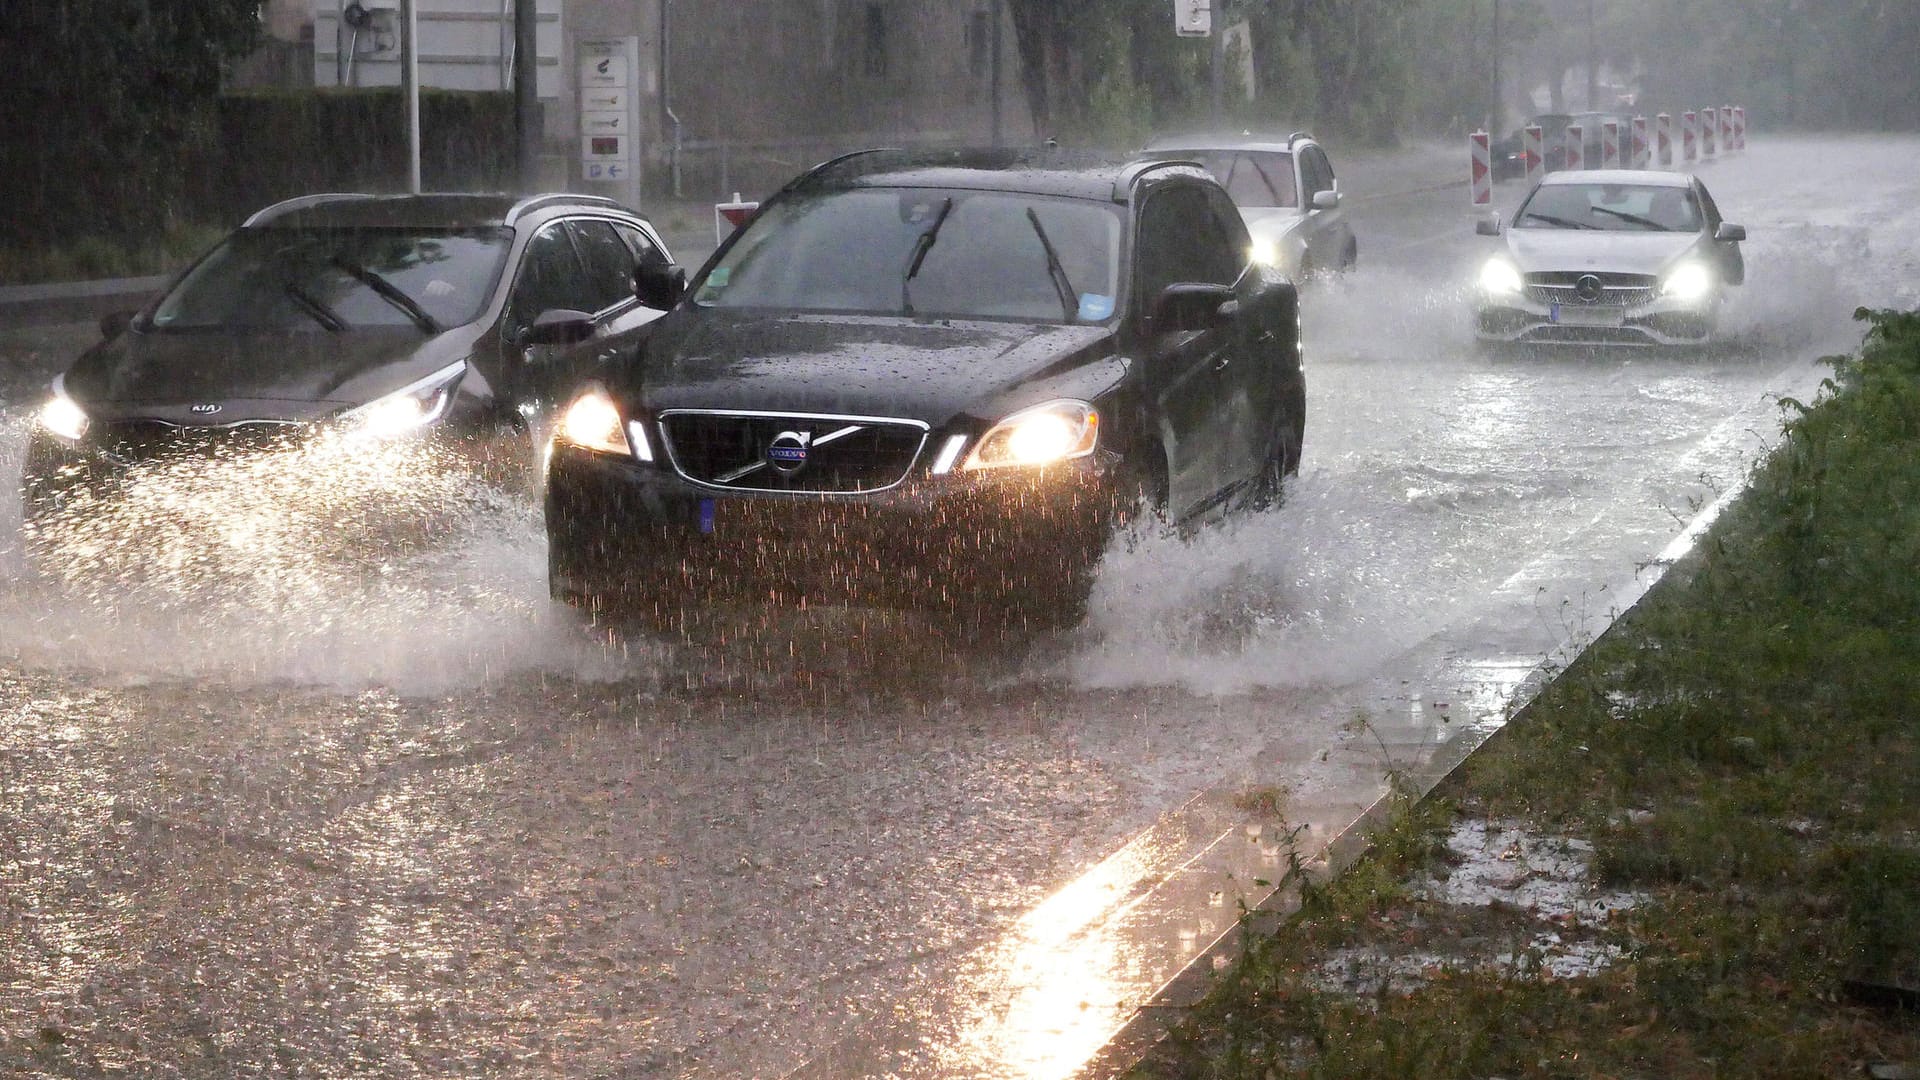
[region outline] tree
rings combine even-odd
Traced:
[[[0,170],[0,202],[10,209],[0,217],[0,243],[34,248],[84,235],[144,238],[173,221],[189,179],[183,166],[196,143],[207,138],[224,64],[251,49],[259,34],[257,0],[0,0],[0,26],[8,44],[8,62],[0,76],[0,110],[7,162]]]

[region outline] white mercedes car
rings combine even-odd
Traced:
[[[1743,226],[1725,222],[1704,185],[1695,177],[1675,173],[1609,170],[1551,173],[1528,195],[1505,228],[1497,215],[1479,222],[1478,233],[1502,237],[1505,243],[1480,267],[1477,291],[1477,332],[1482,341],[1542,344],[1677,346],[1704,344],[1711,336],[1728,289],[1744,281]]]

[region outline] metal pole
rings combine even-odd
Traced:
[[[1002,21],[1004,17],[1004,0],[994,0],[991,9],[992,26],[990,31],[991,53],[990,61],[991,145],[996,148],[1003,146],[1003,98],[1002,89],[1003,61],[1002,54],[1003,44]]]
[[[541,139],[537,78],[538,51],[536,34],[537,16],[537,0],[515,0],[515,35],[514,73],[517,144],[516,169],[521,191],[533,191],[538,185],[539,155]]]
[[[1598,64],[1597,41],[1595,30],[1594,0],[1587,0],[1586,10],[1588,43],[1587,72],[1588,76],[1587,93],[1587,109],[1593,110],[1598,108],[1598,77],[1597,70]]]
[[[671,0],[660,0],[659,12],[660,26],[660,60],[662,109],[673,130],[670,154],[671,192],[674,198],[682,198],[682,159],[683,125],[673,107],[673,85]]]
[[[1493,0],[1492,11],[1492,108],[1489,130],[1496,138],[1503,130],[1503,103],[1501,37],[1501,0]]]
[[[1225,39],[1226,29],[1224,17],[1225,0],[1210,0],[1211,82],[1210,119],[1215,128],[1223,122],[1225,63]]]
[[[422,191],[421,168],[421,126],[420,121],[417,35],[418,29],[417,0],[402,0],[403,16],[403,50],[402,63],[403,95],[406,101],[409,175],[409,191],[417,195]]]

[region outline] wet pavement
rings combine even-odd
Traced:
[[[1818,355],[1851,347],[1857,303],[1919,305],[1920,141],[1755,141],[1752,151],[1703,172],[1726,213],[1751,229],[1749,286],[1729,316],[1729,343],[1705,355],[1483,357],[1468,344],[1463,289],[1477,252],[1461,190],[1355,200],[1362,271],[1307,297],[1310,409],[1305,468],[1285,507],[1186,539],[1158,537],[1108,558],[1084,628],[1030,645],[954,640],[909,615],[860,612],[714,615],[692,644],[604,632],[547,602],[537,509],[398,469],[364,492],[438,525],[425,542],[341,558],[323,524],[217,532],[219,559],[146,560],[84,590],[28,575],[10,539],[0,589],[0,1073],[177,1075],[1066,1076],[1278,878],[1376,803],[1391,770],[1429,777],[1499,724],[1516,690],[1604,628],[1648,583],[1674,537],[1731,489],[1777,430],[1775,395],[1812,393]],[[0,342],[0,468],[14,470],[36,389],[85,329],[44,328]]]

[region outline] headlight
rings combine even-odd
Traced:
[[[63,380],[56,377],[53,386],[53,396],[42,407],[38,416],[39,423],[50,433],[69,442],[76,442],[84,436],[90,425],[90,419],[82,408],[64,393]]]
[[[1261,238],[1254,238],[1251,243],[1249,253],[1250,261],[1263,266],[1274,267],[1280,266],[1280,254],[1278,246],[1271,239]]]
[[[1489,260],[1483,267],[1479,276],[1479,287],[1489,295],[1506,295],[1519,293],[1523,287],[1523,281],[1517,269],[1506,258],[1496,257]]]
[[[979,441],[963,466],[964,471],[1010,466],[1039,466],[1090,455],[1097,444],[1099,415],[1092,405],[1081,401],[1064,400],[1047,403],[1013,414],[995,426]]]
[[[1677,267],[1663,282],[1662,291],[1665,296],[1685,302],[1703,299],[1711,292],[1715,284],[1713,275],[1704,264],[1688,262]]]
[[[431,425],[441,419],[448,410],[459,379],[466,371],[465,361],[450,365],[398,390],[340,414],[340,422],[345,430],[352,434],[379,439],[401,436]]]
[[[578,396],[565,410],[556,433],[558,438],[576,446],[606,453],[627,456],[632,455],[632,448],[626,435],[620,411],[607,392],[599,387],[590,387]]]

